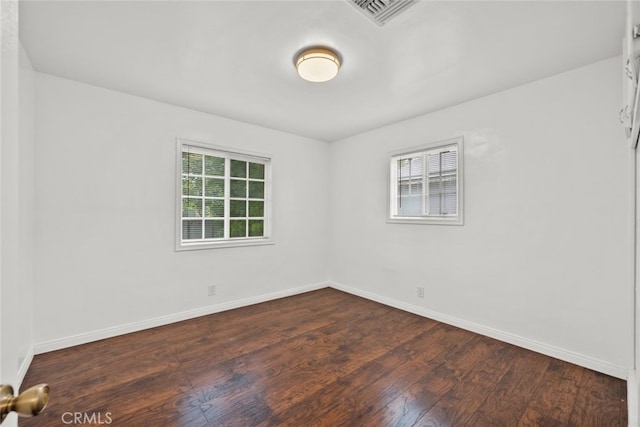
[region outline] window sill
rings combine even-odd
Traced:
[[[460,216],[448,218],[444,217],[393,217],[387,219],[387,223],[394,224],[408,224],[431,225],[456,225],[460,226],[464,225],[463,217],[462,219]]]
[[[258,239],[230,240],[225,241],[211,242],[178,243],[175,251],[184,251],[197,250],[214,249],[238,247],[260,246],[267,245],[273,245],[276,243],[270,238],[260,238]]]

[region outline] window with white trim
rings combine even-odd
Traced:
[[[265,244],[271,243],[271,159],[264,156],[237,152],[192,141],[178,140],[178,163],[177,250]]]
[[[390,163],[389,206],[389,222],[463,225],[463,167],[463,139],[461,137],[411,149],[405,152],[395,153],[391,156]]]

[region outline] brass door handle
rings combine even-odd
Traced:
[[[14,390],[10,385],[0,385],[0,423],[2,423],[8,414],[13,411],[18,413],[21,416],[28,417],[35,416],[42,412],[48,403],[49,397],[49,386],[46,384],[39,384],[24,391],[17,396],[13,396]]]

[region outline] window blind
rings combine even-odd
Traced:
[[[415,151],[396,155],[391,157],[390,186],[390,220],[414,222],[440,222],[452,224],[462,224],[461,209],[461,188],[462,182],[461,169],[461,161],[462,137],[450,140],[425,146]]]

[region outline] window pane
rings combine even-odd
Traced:
[[[190,198],[184,198],[182,205],[182,217],[202,217],[202,199]]]
[[[258,181],[249,181],[249,198],[256,198],[260,199],[264,198],[264,182]]]
[[[260,220],[250,220],[249,223],[249,235],[250,237],[263,236],[264,234],[263,227],[264,221]]]
[[[397,160],[396,166],[398,171],[397,204],[397,215],[402,216],[421,216],[423,213],[423,184],[422,186],[424,169],[423,163],[424,157],[422,154],[417,154],[413,157]]]
[[[246,177],[247,175],[247,162],[243,161],[235,160],[231,160],[231,177]]]
[[[442,200],[441,196],[440,185],[440,179],[431,179],[429,182],[429,189],[428,202],[429,208],[428,215],[441,215]]]
[[[428,155],[428,172],[429,176],[450,175],[456,174],[457,166],[457,150],[442,152]]]
[[[247,221],[245,220],[230,220],[230,237],[246,237],[246,227]]]
[[[410,195],[406,196],[398,197],[398,206],[397,210],[399,215],[406,216],[422,216],[422,197],[421,193],[416,195]]]
[[[184,176],[182,178],[182,195],[198,196],[202,195],[202,177]]]
[[[249,217],[263,217],[264,215],[264,202],[262,201],[249,201]]]
[[[202,155],[200,154],[182,152],[182,171],[187,174],[202,175]]]
[[[415,179],[423,177],[423,157],[424,156],[420,155],[415,157],[403,159],[398,160],[397,164],[398,172],[398,180]]]
[[[205,196],[210,197],[224,197],[224,179],[209,178],[205,178]]]
[[[431,179],[429,183],[429,215],[457,215],[457,190],[455,177],[441,179],[437,178]]]
[[[230,203],[230,216],[233,217],[246,217],[246,200],[231,200]]]
[[[182,240],[202,239],[202,220],[183,220],[182,225]]]
[[[246,181],[244,180],[233,180],[233,178],[230,182],[230,197],[242,198],[246,198]]]
[[[416,180],[407,179],[399,182],[398,193],[398,199],[397,214],[405,216],[420,216],[423,212],[422,202],[423,196],[421,176],[420,179]]]
[[[444,192],[443,195],[443,214],[448,215],[457,215],[457,184],[455,176],[444,180],[443,185]]]
[[[249,163],[249,178],[256,179],[264,179],[264,166],[263,164],[253,163]]]
[[[224,200],[218,199],[205,199],[205,217],[224,217]]]
[[[437,154],[430,154],[426,157],[428,157],[428,170],[429,176],[438,175],[439,175],[440,171],[440,158],[439,153],[435,153]]]
[[[457,151],[449,151],[441,153],[441,169],[443,173],[448,173],[455,172],[457,168]]]
[[[457,215],[457,150],[451,150],[428,155],[428,168],[429,190],[428,198],[429,208],[429,215]]]
[[[214,238],[224,238],[224,220],[205,220],[205,238],[209,239]]]
[[[224,158],[209,156],[205,156],[205,174],[207,175],[224,176],[225,166],[225,160]]]

